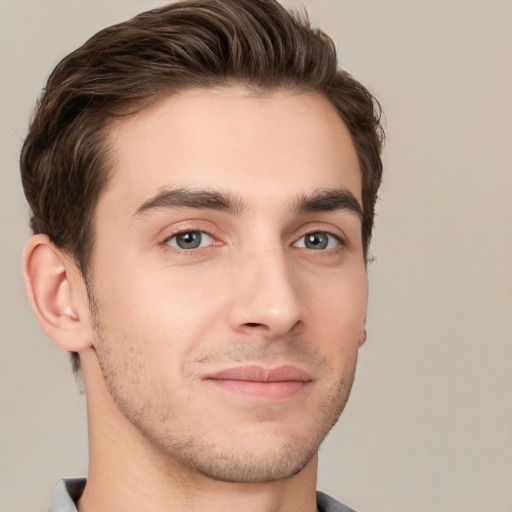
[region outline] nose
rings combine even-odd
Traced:
[[[229,326],[235,331],[246,334],[257,334],[270,339],[276,339],[291,332],[295,333],[300,330],[304,320],[304,310],[299,291],[299,283],[295,281],[283,250],[276,247],[245,259],[245,264],[237,265],[232,274],[231,284],[233,292],[228,317]]]

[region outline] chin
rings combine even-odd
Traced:
[[[316,454],[318,447],[306,449],[295,443],[291,443],[278,450],[267,449],[263,454],[261,449],[256,453],[247,452],[241,453],[217,453],[208,455],[204,453],[188,459],[187,463],[190,469],[214,480],[235,483],[267,483],[291,478],[303,470]]]

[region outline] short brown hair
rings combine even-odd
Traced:
[[[32,213],[30,224],[34,233],[45,233],[55,245],[67,251],[73,256],[85,279],[89,268],[94,239],[94,213],[99,195],[109,178],[108,147],[103,141],[111,119],[140,109],[153,100],[186,88],[239,84],[261,91],[285,89],[320,93],[332,103],[350,131],[359,159],[362,175],[363,210],[362,235],[366,259],[373,225],[375,203],[382,173],[381,151],[383,136],[380,120],[380,106],[367,89],[338,66],[334,43],[324,32],[311,27],[306,15],[291,13],[274,0],[185,0],[143,13],[130,20],[102,30],[60,62],[50,76],[40,99],[21,153],[21,171],[23,187]]]

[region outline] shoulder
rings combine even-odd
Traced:
[[[319,512],[355,512],[353,509],[337,501],[328,495],[317,490],[317,506]]]

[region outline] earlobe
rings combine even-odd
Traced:
[[[367,331],[365,327],[360,333],[359,335],[358,342],[358,346],[361,347],[365,342],[367,338]]]
[[[83,280],[75,278],[78,271],[68,256],[55,246],[46,235],[39,234],[31,237],[27,243],[23,252],[22,263],[22,273],[28,298],[38,321],[46,335],[65,350],[77,352],[91,346],[90,325],[87,300],[83,298],[84,294],[74,288],[83,284]]]

